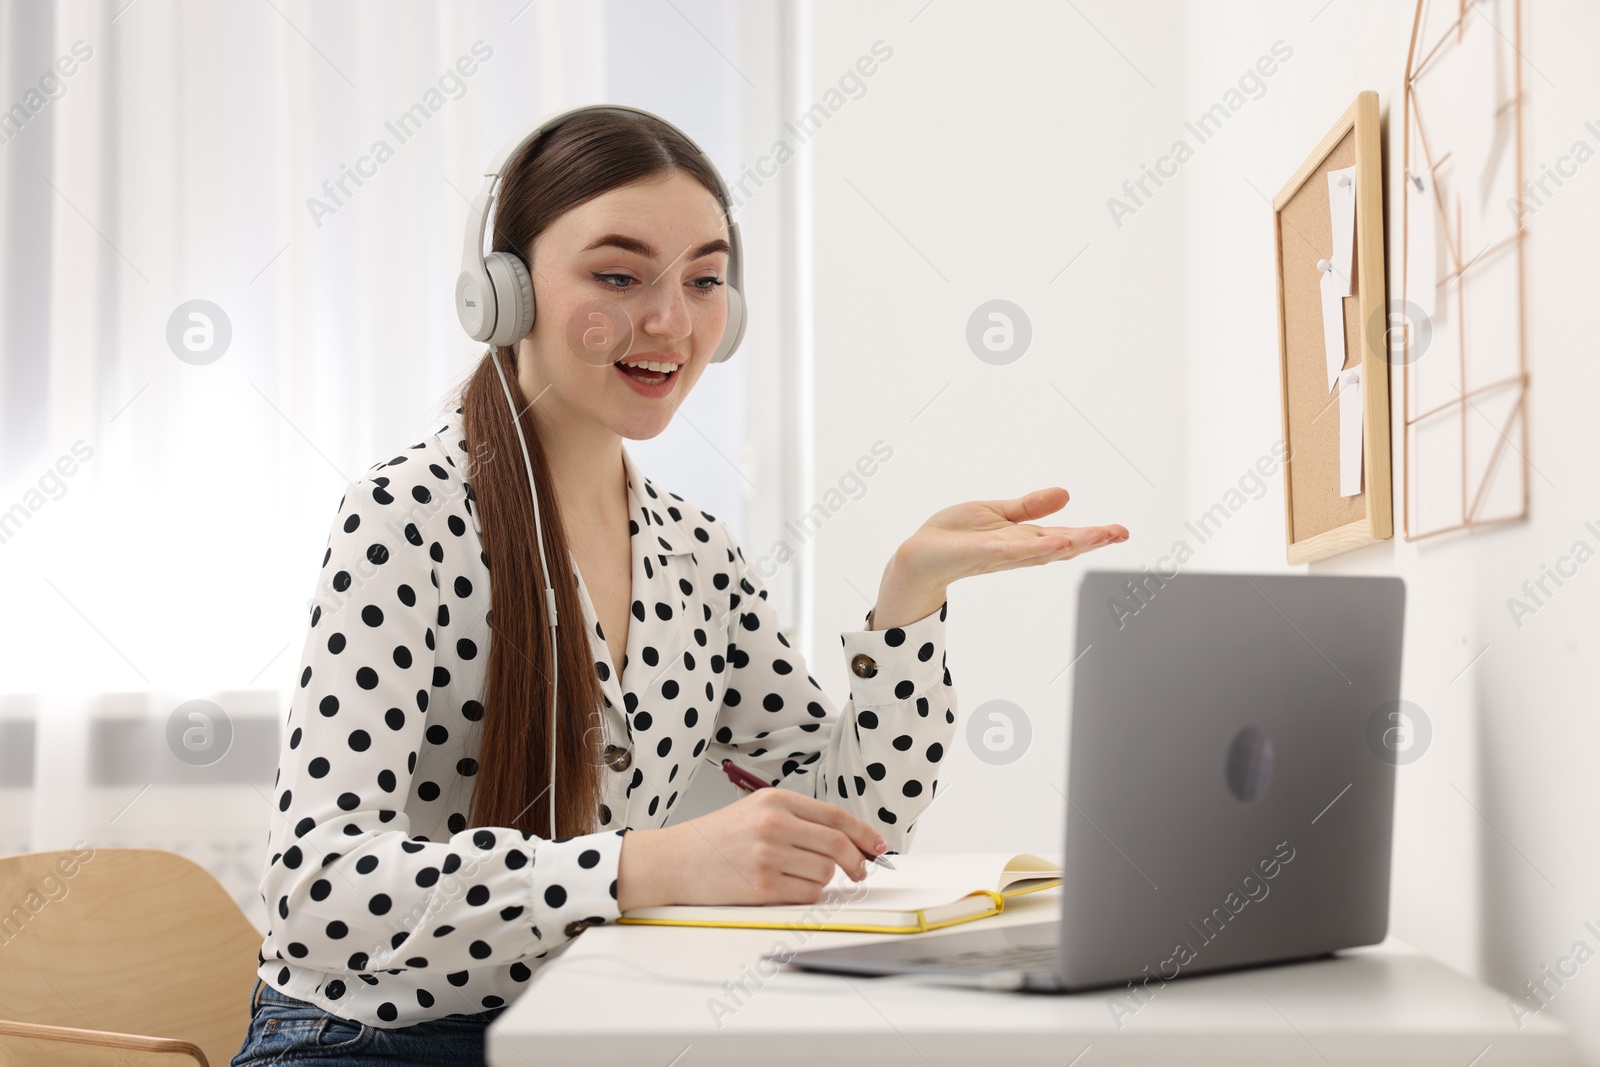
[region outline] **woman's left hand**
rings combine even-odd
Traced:
[[[1030,520],[1055,513],[1070,499],[1066,489],[1052,486],[1010,500],[968,501],[938,511],[896,551],[885,570],[869,628],[876,629],[907,625],[937,610],[945,600],[949,583],[967,576],[1070,559],[1101,546],[1127,540],[1129,531],[1119,524],[1079,527],[1033,525]]]

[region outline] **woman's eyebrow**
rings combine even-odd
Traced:
[[[659,259],[659,252],[654,246],[642,240],[622,234],[610,233],[599,238],[584,248],[585,252],[609,246],[640,255],[651,260]],[[688,258],[697,259],[715,252],[728,252],[731,256],[731,247],[725,239],[719,238],[708,242],[693,250]]]

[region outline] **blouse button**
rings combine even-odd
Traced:
[[[851,662],[851,669],[856,676],[863,678],[872,678],[877,672],[877,666],[874,659],[865,653],[855,655]]]
[[[572,921],[565,928],[565,933],[568,938],[573,938],[577,936],[587,929],[590,924],[586,921]]]
[[[632,748],[625,748],[611,744],[606,746],[603,752],[603,757],[608,766],[615,771],[620,772],[628,770],[631,765],[632,755]]]

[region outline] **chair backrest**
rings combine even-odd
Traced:
[[[155,849],[87,846],[78,849],[29,853],[0,858],[0,1019],[186,1040],[200,1047],[212,1065],[227,1064],[244,1042],[262,935],[210,873],[180,854]]]

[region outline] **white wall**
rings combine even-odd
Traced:
[[[1390,277],[1399,277],[1400,103],[1413,6],[1400,0],[1240,1],[1180,9],[1176,4],[964,5],[911,1],[871,8],[828,2],[814,5],[813,89],[819,94],[880,37],[895,53],[814,140],[816,275],[816,492],[820,495],[878,437],[896,450],[860,499],[845,506],[816,537],[815,675],[835,695],[847,690],[835,634],[859,625],[888,554],[931,511],[962,498],[1009,496],[1052,483],[1072,490],[1075,522],[1122,521],[1134,536],[1088,566],[1153,564],[1181,534],[1181,522],[1218,502],[1281,437],[1271,198],[1361,89],[1378,89],[1384,110]],[[1531,398],[1532,520],[1507,528],[1410,544],[1400,539],[1314,565],[1315,572],[1399,574],[1409,586],[1403,691],[1432,721],[1432,747],[1400,774],[1391,930],[1398,936],[1509,993],[1555,964],[1600,921],[1595,643],[1600,567],[1585,568],[1518,630],[1505,602],[1571,546],[1600,515],[1590,423],[1598,378],[1588,317],[1600,200],[1600,165],[1588,165],[1529,223],[1528,304]],[[934,804],[918,827],[921,849],[1059,848],[1062,766],[1073,592],[1081,566],[1075,563],[966,580],[952,589],[949,660],[966,715],[985,699],[1015,700],[1033,720],[1033,747],[1011,767],[990,767],[958,743],[946,771],[956,806]],[[1565,154],[1600,114],[1600,76],[1584,43],[1600,39],[1600,7],[1541,1],[1528,21],[1527,169]],[[1292,52],[1228,123],[1118,227],[1105,203],[1168,147],[1279,40]],[[1196,551],[1196,570],[1286,571],[1281,475]],[[1017,364],[993,368],[972,357],[961,336],[970,310],[994,296],[1020,303],[1035,324],[1034,346]],[[1600,1063],[1600,961],[1567,980],[1548,1010],[1574,1027],[1588,1063]],[[1394,374],[1394,450],[1399,457],[1399,373]],[[1001,843],[984,829],[994,824],[1014,831]]]
[[[1103,567],[1139,559],[1140,546],[1168,545],[1180,526],[1183,486],[1180,196],[1171,192],[1116,228],[1104,202],[1177,127],[1180,90],[1177,4],[1088,3],[1060,4],[883,4],[815,3],[811,89],[819,96],[880,39],[893,53],[813,139],[816,327],[814,499],[819,499],[880,438],[894,453],[868,481],[865,495],[841,508],[808,544],[815,552],[814,676],[837,698],[848,692],[838,633],[860,628],[891,551],[935,511],[963,500],[1008,498],[1054,484],[1073,496],[1056,521],[1077,525],[1121,522],[1131,541],[1090,557]],[[1032,723],[1031,745],[1007,767],[979,762],[960,734],[941,773],[939,796],[916,825],[918,849],[969,850],[997,847],[991,827],[1012,829],[1003,847],[1061,850],[1067,708],[1078,561],[969,578],[951,587],[947,662],[960,695],[959,728],[982,702],[1003,698],[1021,707]],[[966,344],[967,319],[981,303],[998,297],[1018,304],[1032,321],[1032,345],[1018,361],[1000,367],[979,360]]]
[[[1311,566],[1315,573],[1400,575],[1409,587],[1402,695],[1425,709],[1434,733],[1425,756],[1400,770],[1391,931],[1458,968],[1511,992],[1568,953],[1579,938],[1600,949],[1584,921],[1600,922],[1600,866],[1595,847],[1600,820],[1595,655],[1600,567],[1584,568],[1518,630],[1505,602],[1582,537],[1597,546],[1582,524],[1600,517],[1591,419],[1598,385],[1592,326],[1593,252],[1600,216],[1600,165],[1589,164],[1528,222],[1527,314],[1531,388],[1532,519],[1509,528],[1411,543],[1398,539]],[[1210,105],[1271,42],[1281,38],[1294,49],[1260,100],[1250,102],[1185,168],[1183,177],[1187,348],[1188,377],[1185,415],[1189,509],[1198,510],[1280,434],[1272,222],[1270,200],[1361,89],[1377,89],[1385,115],[1387,270],[1392,296],[1398,292],[1403,83],[1413,6],[1391,0],[1317,2],[1213,4],[1184,24],[1184,112],[1192,116]],[[1582,124],[1600,118],[1600,77],[1589,46],[1600,37],[1600,7],[1542,0],[1533,6],[1524,41],[1528,172],[1568,152],[1579,137],[1598,143]],[[1206,568],[1284,569],[1281,477],[1270,499],[1237,515],[1208,549]],[[1575,1028],[1587,1063],[1600,1063],[1600,963],[1590,962],[1559,991],[1548,1010]],[[1391,374],[1397,532],[1400,522],[1400,372]],[[1511,308],[1487,306],[1478,316],[1508,316]]]

